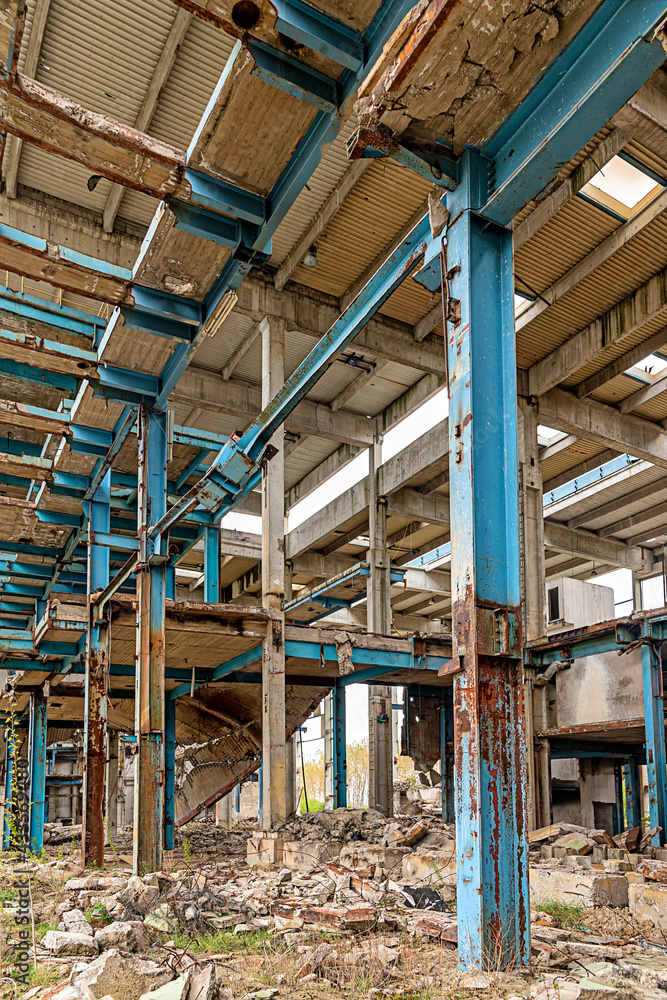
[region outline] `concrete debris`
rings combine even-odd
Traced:
[[[37,960],[55,963],[65,974],[60,986],[33,992],[30,1000],[201,1000],[271,999],[278,989],[280,995],[318,984],[336,999],[354,995],[359,982],[369,983],[369,996],[397,994],[418,975],[420,987],[473,988],[488,995],[591,998],[615,993],[622,1000],[667,1000],[667,960],[663,932],[667,932],[667,854],[647,843],[642,851],[627,851],[628,833],[611,837],[604,831],[557,824],[542,831],[531,846],[531,968],[525,980],[498,981],[499,974],[478,973],[465,979],[457,972],[456,847],[453,829],[431,815],[401,816],[388,822],[375,812],[338,810],[292,820],[278,831],[249,833],[242,851],[140,877],[121,867],[83,875],[67,862],[34,863],[35,879],[41,868],[60,880],[57,897],[36,914],[38,920],[55,921],[37,946]],[[219,951],[201,953],[201,942],[215,942]],[[561,924],[561,913],[571,914],[566,927]]]

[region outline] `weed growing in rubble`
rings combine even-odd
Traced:
[[[561,925],[565,927],[570,926],[574,926],[580,924],[585,916],[585,907],[579,903],[568,903],[556,900],[545,899],[536,904],[537,909],[551,915]]]
[[[104,827],[107,839],[112,853],[116,862],[118,862],[119,858],[114,841],[111,835],[111,832],[109,820],[106,815],[104,818]]]
[[[192,853],[191,843],[188,837],[183,837],[182,841],[182,845],[186,867],[189,869],[191,865]]]
[[[206,954],[228,953],[236,951],[253,952],[261,950],[263,943],[271,938],[269,931],[259,930],[255,933],[236,934],[229,931],[219,930],[207,935],[197,935],[177,934],[174,938],[174,944],[176,948],[186,948],[193,953]]]

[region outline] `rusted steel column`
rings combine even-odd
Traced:
[[[389,634],[391,630],[390,569],[387,547],[386,514],[386,500],[378,495],[378,471],[382,461],[382,439],[377,435],[369,451],[369,574],[367,588],[367,629],[368,633]],[[392,687],[385,685],[370,685],[368,690],[369,706],[369,807],[379,810],[386,816],[393,816],[393,792]]]
[[[287,820],[286,759],[284,612],[285,571],[284,548],[284,453],[283,433],[281,429],[273,437],[271,443],[277,452],[264,468],[262,487],[263,496],[262,521],[262,604],[271,614],[263,650],[262,687],[262,765],[261,780],[263,784],[262,827],[268,831]],[[262,403],[265,407],[284,384],[285,320],[268,316],[262,323]]]
[[[134,796],[133,865],[135,875],[160,870],[162,865],[164,816],[165,637],[166,566],[168,540],[164,535],[151,540],[148,530],[164,515],[166,507],[167,414],[140,406],[138,423],[138,530],[140,558],[137,574],[137,644],[135,690],[135,729],[137,744]]]
[[[106,621],[94,620],[91,612],[87,631],[84,718],[83,807],[82,864],[84,868],[103,865],[105,836],[104,822],[106,757],[107,745],[107,711],[109,648],[109,631]],[[109,582],[109,547],[95,544],[95,532],[110,532],[110,504],[111,474],[109,470],[102,481],[92,501],[83,506],[89,519],[88,564],[87,588],[89,596],[105,588]]]
[[[525,728],[521,648],[517,420],[511,231],[480,218],[475,211],[490,189],[487,166],[475,150],[467,149],[461,159],[461,184],[448,200],[451,223],[445,233],[448,304],[447,347],[450,382],[450,495],[452,532],[453,648],[459,667],[454,686],[458,945],[461,968],[498,968],[529,962],[529,935]]]

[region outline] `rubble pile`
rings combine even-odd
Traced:
[[[50,986],[38,985],[18,995],[41,1000],[268,1000],[275,996],[314,997],[436,996],[433,989],[462,990],[464,995],[595,1000],[604,995],[623,1000],[667,1000],[667,852],[650,845],[651,831],[628,831],[619,837],[562,823],[531,834],[531,969],[502,973],[460,973],[457,969],[456,876],[454,830],[431,816],[405,816],[386,822],[377,813],[338,810],[301,817],[270,833],[233,832],[248,845],[221,858],[220,844],[230,833],[207,823],[181,834],[217,841],[217,857],[138,877],[111,861],[103,872],[82,873],[71,860],[34,861],[20,868],[34,879],[35,922],[42,927],[30,959],[50,975]],[[2,955],[11,955],[18,931],[11,901],[3,905]]]

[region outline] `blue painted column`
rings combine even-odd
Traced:
[[[450,500],[452,535],[453,646],[460,670],[454,681],[454,700],[458,950],[460,968],[523,966],[529,962],[529,914],[526,798],[527,784],[521,645],[517,425],[512,249],[512,231],[482,219],[474,210],[485,201],[490,179],[488,165],[475,149],[466,149],[461,161],[461,183],[447,201],[451,221],[445,237],[450,295],[447,349],[450,384]]]
[[[334,808],[347,808],[346,739],[346,687],[342,685],[335,685],[333,693],[334,697],[333,704],[333,759],[334,763],[333,792]]]
[[[633,757],[628,760],[624,766],[625,794],[625,802],[627,822],[627,826],[630,828],[641,826],[642,812],[640,771],[637,759]]]
[[[663,831],[653,837],[652,844],[658,846],[663,842],[667,815],[666,800],[666,765],[662,678],[662,667],[660,654],[652,642],[646,640],[642,646],[642,666],[645,720],[645,730],[650,828],[661,827]]]
[[[219,579],[220,557],[220,535],[217,527],[211,526],[204,529],[204,601],[208,603],[219,603]]]
[[[164,850],[174,850],[175,834],[175,760],[176,738],[175,734],[176,724],[176,699],[167,699],[165,703],[165,773],[164,808]]]
[[[258,777],[258,808],[257,813],[258,829],[262,830],[263,816],[263,766],[261,764],[257,773]]]
[[[175,590],[176,586],[175,581],[175,567],[171,566],[167,566],[166,571],[166,599],[175,600],[176,595]]]
[[[29,835],[31,852],[36,854],[42,850],[46,807],[46,769],[47,757],[46,750],[47,728],[47,700],[41,688],[31,694],[30,713],[31,786],[30,791],[30,820]]]
[[[86,667],[84,709],[83,811],[82,862],[83,868],[103,865],[105,836],[104,816],[107,739],[107,708],[109,653],[109,630],[106,621],[96,622],[91,619],[88,626],[86,642]],[[89,520],[89,534],[87,568],[87,591],[89,596],[105,588],[109,582],[109,547],[95,544],[95,532],[110,532],[110,508],[111,472],[107,471],[91,502],[84,503],[84,510]]]
[[[237,825],[240,821],[240,805],[241,787],[238,783],[233,790],[233,823]]]
[[[137,594],[138,616],[135,691],[135,729],[137,745],[134,797],[133,866],[136,875],[161,870],[164,835],[165,729],[165,611],[168,538],[163,534],[152,540],[148,531],[166,512],[167,414],[141,405],[138,416],[138,512],[139,564],[137,572]]]

